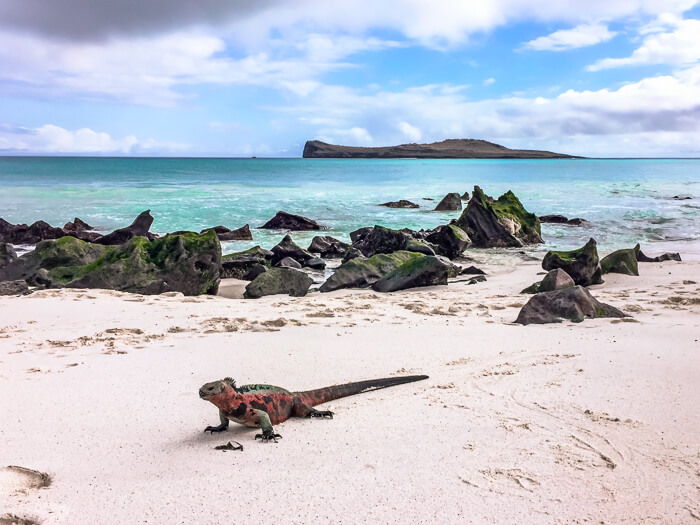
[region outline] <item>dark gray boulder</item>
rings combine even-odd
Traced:
[[[576,226],[580,226],[588,222],[584,219],[580,218],[574,218],[570,219],[565,216],[557,214],[551,214],[549,215],[544,215],[539,217],[540,223],[548,223],[569,225]]]
[[[467,274],[468,275],[485,275],[484,271],[474,266],[468,266],[470,267],[463,268],[460,272],[461,275]]]
[[[344,255],[342,259],[342,263],[344,263],[356,258],[365,258],[363,254],[358,249],[351,246],[348,249]]]
[[[373,255],[391,253],[400,250],[404,250],[411,237],[403,231],[390,229],[382,226],[376,225],[369,232],[356,242],[353,242],[353,246],[362,252],[365,257],[372,257]]]
[[[220,242],[221,241],[248,240],[254,240],[248,224],[247,224],[237,229],[232,230],[221,225],[205,229],[199,233],[203,233],[210,229],[214,230]]]
[[[465,249],[469,246],[470,240],[466,232],[457,226],[450,224],[440,226],[431,233],[426,236],[426,240],[436,246],[436,252],[449,258],[453,259],[463,253]]]
[[[659,256],[653,257],[646,256],[640,249],[637,253],[637,262],[653,262],[676,261],[681,261],[681,257],[679,253],[665,253]]]
[[[347,243],[341,241],[330,236],[315,236],[307,250],[308,252],[318,254],[324,258],[342,258],[345,254],[350,245]]]
[[[410,288],[441,285],[447,285],[448,274],[450,270],[450,266],[434,256],[421,256],[405,262],[394,270],[377,281],[372,285],[372,289],[379,292],[391,292]]]
[[[29,288],[27,282],[24,280],[15,280],[13,281],[4,281],[0,282],[0,296],[6,296],[21,295],[25,294],[29,292]]]
[[[458,211],[462,210],[462,202],[459,193],[448,193],[438,204],[433,211]]]
[[[286,257],[274,264],[275,267],[301,269],[302,265],[298,262],[290,257]]]
[[[277,229],[295,231],[306,231],[328,229],[325,227],[320,225],[315,221],[311,219],[297,215],[291,214],[280,210],[275,216],[259,228],[264,229]]]
[[[246,286],[244,298],[258,298],[269,295],[284,294],[296,297],[305,296],[313,281],[307,274],[301,271],[290,268],[271,268],[258,276]]]
[[[479,187],[475,185],[473,194],[466,208],[455,224],[465,231],[475,246],[484,248],[497,247],[519,247],[525,244],[542,243],[540,222],[536,215],[527,212],[518,199],[510,190],[495,200],[485,195]]]
[[[570,288],[576,285],[574,281],[564,270],[557,268],[556,269],[549,271],[541,281],[532,285],[521,292],[522,293],[538,293]]]
[[[326,266],[326,264],[324,260],[320,258],[314,258],[309,260],[305,262],[305,267],[310,269],[320,271],[325,270]]]
[[[402,200],[397,201],[393,201],[380,204],[378,205],[381,206],[392,208],[416,209],[420,207],[419,205],[407,200]]]
[[[625,313],[614,307],[597,301],[586,288],[579,286],[570,288],[540,293],[533,296],[521,310],[515,322],[524,325],[554,323],[564,320],[575,322],[580,322],[587,318],[611,317],[616,318],[626,317]]]
[[[460,197],[461,200],[464,201],[468,201],[469,199],[469,193],[465,191]]]
[[[638,243],[633,249],[623,249],[612,252],[606,256],[600,261],[601,269],[603,274],[612,273],[618,273],[635,276],[639,276],[637,256],[640,250],[640,246]]]
[[[88,230],[94,230],[95,228],[84,221],[77,217],[73,221],[69,221],[64,225],[63,230],[67,233],[73,233],[82,232]]]
[[[363,227],[354,231],[349,234],[350,235],[351,243],[354,244],[362,240],[372,231],[373,227]]]
[[[397,251],[389,254],[378,254],[368,258],[360,257],[347,261],[340,266],[319,289],[322,293],[344,288],[367,288],[383,277],[397,268],[404,263],[425,256],[417,253],[405,251]]]
[[[602,271],[598,256],[596,241],[591,238],[583,247],[575,250],[567,251],[549,251],[545,256],[542,262],[542,268],[548,271],[556,268],[560,268],[566,272],[574,281],[577,285],[588,286],[603,283],[602,276]]]
[[[285,258],[289,257],[293,259],[303,266],[305,262],[313,258],[313,255],[296,244],[292,239],[290,235],[286,235],[277,245],[272,248],[272,264],[275,265]]]
[[[240,279],[250,281],[254,280],[258,275],[267,271],[270,267],[263,265],[259,264],[255,264],[250,268],[248,272],[243,275]]]
[[[125,243],[134,237],[147,237],[151,226],[154,220],[150,213],[150,210],[145,210],[135,219],[132,224],[125,228],[120,228],[93,241],[97,244],[106,245],[119,245]]]
[[[63,237],[67,234],[60,228],[54,227],[43,221],[37,221],[30,225],[22,224],[12,224],[0,218],[0,242],[15,244],[35,244],[43,240],[56,239]]]
[[[221,278],[231,278],[247,280],[252,280],[251,272],[255,268],[261,266],[265,268],[269,267],[273,256],[273,252],[263,249],[259,246],[240,252],[229,254],[222,256]],[[261,272],[257,269],[255,275]]]

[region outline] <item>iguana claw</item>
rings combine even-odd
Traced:
[[[209,426],[205,428],[204,433],[209,432],[212,434],[216,432],[222,432],[228,429],[225,428],[227,427],[223,427],[219,426],[217,427]]]
[[[275,434],[272,429],[268,429],[263,431],[262,434],[256,434],[255,439],[256,440],[259,438],[264,442],[272,441],[277,442],[276,438],[282,438],[282,436],[278,434]]]
[[[309,413],[307,417],[320,418],[326,418],[333,419],[333,412],[329,411],[323,411],[313,410],[315,411]]]

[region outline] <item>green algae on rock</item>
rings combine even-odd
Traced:
[[[621,249],[613,252],[604,257],[600,262],[603,274],[612,273],[617,273],[635,276],[639,276],[638,267],[638,255],[640,251],[640,246],[638,243],[633,249]]]
[[[186,233],[178,235],[170,235],[150,241],[144,237],[135,236],[122,245],[96,245],[67,236],[54,241],[44,241],[38,244],[36,249],[13,262],[4,272],[31,281],[36,274],[47,275],[51,287],[99,288],[146,294],[156,294],[172,291],[179,291],[186,295],[215,294],[219,286],[221,263],[221,247],[214,231],[209,231],[204,234]]]
[[[269,295],[284,294],[296,297],[300,297],[305,295],[313,281],[306,273],[292,268],[272,268],[256,276],[246,287],[244,297],[248,299],[258,298]]]
[[[378,254],[368,258],[358,257],[350,260],[342,264],[319,289],[322,293],[344,288],[366,288],[408,261],[426,257],[422,254],[400,250],[387,254]]]
[[[392,292],[410,288],[439,285],[447,285],[447,281],[450,270],[450,266],[435,256],[422,256],[408,260],[373,284],[372,289],[379,292]]]
[[[475,246],[484,248],[495,247],[519,247],[525,244],[542,243],[540,221],[535,214],[527,212],[517,197],[512,191],[508,191],[495,200],[485,195],[479,186],[475,186],[473,194],[466,208],[455,224],[466,232]]]
[[[597,251],[597,242],[592,238],[582,247],[574,250],[566,251],[549,251],[542,260],[542,268],[548,271],[556,268],[560,268],[566,272],[574,281],[576,285],[587,286],[603,283],[602,276],[602,271]]]

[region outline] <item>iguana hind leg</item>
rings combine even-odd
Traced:
[[[221,412],[219,412],[221,424],[215,427],[211,426],[207,426],[204,431],[205,433],[208,432],[212,433],[217,432],[221,432],[228,429],[229,424],[229,420]]]
[[[256,434],[255,439],[259,438],[264,442],[272,441],[277,442],[275,438],[281,438],[282,436],[274,432],[268,413],[262,410],[255,410],[254,419],[256,425],[260,427],[263,433],[259,434]]]
[[[302,401],[295,400],[293,414],[295,417],[316,418],[333,418],[333,412],[329,411],[320,411],[307,404],[300,402]]]

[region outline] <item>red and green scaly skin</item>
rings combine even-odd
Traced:
[[[215,427],[209,425],[204,432],[221,432],[227,429],[230,420],[250,427],[262,428],[262,434],[257,434],[256,439],[261,437],[263,441],[274,440],[280,436],[274,433],[273,426],[293,417],[333,417],[333,412],[315,410],[314,406],[336,399],[392,386],[427,379],[426,375],[419,375],[371,380],[351,383],[302,392],[294,392],[272,385],[254,384],[237,387],[231,378],[204,384],[198,392],[201,398],[214,404],[219,410],[221,424]]]

